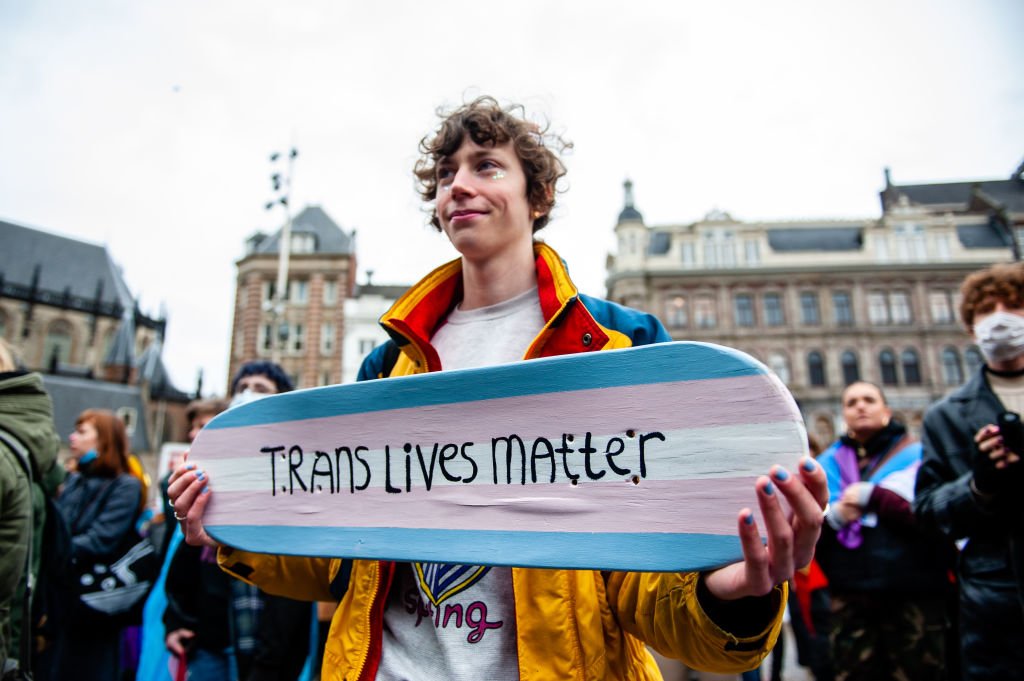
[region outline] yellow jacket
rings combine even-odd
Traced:
[[[655,663],[643,644],[694,668],[725,673],[755,668],[775,643],[781,623],[786,587],[779,587],[755,609],[764,622],[745,622],[757,632],[741,638],[724,630],[708,616],[697,597],[698,573],[636,573],[512,568],[519,671],[521,680],[577,679],[581,681],[661,679]],[[327,638],[321,678],[331,681],[373,679],[380,660],[384,603],[395,572],[395,563],[386,562],[264,555],[222,548],[218,559],[225,570],[272,593],[304,600],[340,600]],[[625,347],[670,339],[662,326],[651,316],[577,293],[558,255],[546,245],[536,245],[540,305],[548,323],[528,350],[526,358]],[[402,350],[390,371],[385,369],[381,348],[368,357],[360,377],[409,374],[441,369],[429,339],[437,325],[461,297],[460,263],[456,260],[434,271],[397,301],[381,322]]]

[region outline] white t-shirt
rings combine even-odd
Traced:
[[[495,681],[519,679],[516,639],[515,607],[511,568],[427,563],[397,564],[396,574],[385,604],[381,660],[376,677],[377,681]],[[514,362],[523,358],[530,344],[545,326],[536,287],[503,303],[467,311],[455,308],[431,339],[444,369],[460,369]]]

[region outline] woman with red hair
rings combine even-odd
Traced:
[[[75,430],[70,436],[70,447],[76,470],[69,477],[58,501],[72,533],[72,561],[79,564],[92,560],[101,562],[117,549],[125,534],[133,530],[143,500],[141,482],[129,472],[127,436],[124,421],[108,410],[89,409],[77,418]],[[119,677],[122,625],[85,612],[73,592],[65,601],[69,612],[58,638],[52,679],[59,681],[65,679],[108,681]]]

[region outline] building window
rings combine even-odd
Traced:
[[[701,295],[696,298],[694,308],[695,323],[698,328],[714,328],[717,323],[714,300],[710,295]]]
[[[835,324],[839,326],[849,326],[854,324],[854,318],[851,293],[843,291],[838,291],[833,293],[833,311]]]
[[[684,327],[688,324],[686,301],[683,296],[675,296],[668,300],[667,309],[668,326],[672,327]]]
[[[818,325],[820,322],[820,314],[818,296],[816,292],[800,292],[801,320],[804,325]]]
[[[302,351],[304,347],[304,326],[300,322],[291,326],[290,333],[289,346],[293,352],[297,353]]]
[[[789,385],[791,377],[787,355],[780,351],[773,351],[768,356],[768,363],[769,367],[778,377],[783,383]]]
[[[882,263],[890,261],[888,238],[885,234],[877,234],[874,239],[876,256],[877,261]]]
[[[338,284],[336,280],[327,280],[324,282],[323,295],[323,303],[326,305],[333,305],[337,303]]]
[[[259,347],[265,351],[271,351],[273,347],[273,336],[272,325],[266,324],[261,326],[260,330]]]
[[[977,373],[980,369],[983,363],[982,357],[978,349],[973,346],[964,351],[964,355],[967,371],[971,375]]]
[[[746,239],[744,242],[744,252],[746,265],[751,266],[756,266],[760,264],[760,258],[759,241],[755,239]]]
[[[304,280],[293,280],[289,282],[289,302],[296,304],[306,304],[308,301],[308,281]]]
[[[359,353],[361,357],[364,357],[370,353],[374,349],[376,345],[376,341],[373,339],[359,339]]]
[[[946,234],[935,234],[935,247],[937,259],[941,261],[949,261],[952,257],[949,236]]]
[[[964,378],[959,355],[954,348],[948,347],[942,351],[942,360],[943,378],[946,385],[960,385]]]
[[[320,376],[320,381],[319,385],[324,386],[332,384],[330,372],[326,371],[323,371]]]
[[[953,309],[951,292],[947,290],[936,290],[929,293],[929,307],[933,323],[940,324],[947,324],[953,322]]]
[[[904,291],[895,291],[890,293],[889,299],[890,305],[890,315],[893,324],[908,324],[912,323],[913,319],[910,297],[909,293]]]
[[[897,377],[895,357],[891,350],[886,349],[879,352],[879,365],[882,383],[886,385],[897,385]]]
[[[893,232],[898,261],[903,262],[908,262],[912,261],[923,262],[927,260],[926,240],[923,227],[915,224],[908,223],[893,226]]]
[[[324,323],[321,325],[320,348],[321,354],[328,355],[333,352],[335,345],[335,325],[332,323]]]
[[[124,422],[126,433],[130,439],[136,430],[138,418],[137,411],[135,408],[127,407],[121,407],[116,410],[116,415]]]
[[[736,263],[736,246],[733,231],[720,230],[709,231],[704,234],[704,255],[705,267],[709,268],[722,267],[734,267]]]
[[[749,327],[754,325],[753,297],[749,294],[737,294],[735,297],[735,309],[734,307],[735,325],[742,327]]]
[[[296,232],[291,234],[291,245],[290,247],[291,253],[302,254],[314,253],[316,248],[316,240],[315,235],[311,233]]]
[[[849,385],[860,380],[859,364],[856,354],[852,351],[848,350],[842,353],[841,362],[844,385]]]
[[[826,384],[824,361],[821,353],[817,351],[811,351],[807,357],[808,377],[810,386],[825,386]]]
[[[66,364],[70,363],[72,344],[72,332],[71,325],[65,320],[56,320],[49,325],[44,341],[43,354],[44,365],[50,366],[55,362],[59,364]]]
[[[261,287],[262,295],[262,301],[265,302],[272,300],[274,296],[276,288],[276,283],[272,280],[264,280]]]
[[[779,293],[768,293],[763,296],[764,316],[765,324],[769,326],[780,326],[784,324],[784,316],[781,297]]]
[[[869,319],[872,324],[881,325],[888,324],[890,320],[889,315],[889,309],[885,293],[877,292],[873,292],[868,294]]]
[[[695,247],[694,243],[691,241],[686,241],[681,244],[681,256],[682,266],[687,269],[692,269],[696,266]]]
[[[908,348],[903,351],[901,356],[903,372],[904,383],[908,385],[917,385],[921,383],[920,366],[917,352],[912,349]]]

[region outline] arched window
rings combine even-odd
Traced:
[[[963,381],[963,373],[959,355],[955,348],[948,347],[942,351],[942,361],[943,379],[946,385],[960,385]]]
[[[72,344],[72,328],[69,322],[62,320],[56,320],[49,325],[44,341],[42,362],[44,366],[51,367],[53,363],[64,364],[70,364]]]
[[[809,384],[813,386],[822,386],[826,385],[824,361],[821,353],[817,351],[811,351],[807,357],[807,361]]]
[[[895,357],[891,350],[885,349],[879,353],[879,365],[882,382],[885,385],[897,385],[897,377]]]
[[[911,348],[907,348],[901,353],[904,381],[906,385],[919,385],[921,381],[920,364],[917,352]]]
[[[972,375],[978,371],[983,364],[983,360],[979,350],[975,347],[970,347],[965,351],[964,355],[968,373]]]
[[[791,377],[788,359],[785,353],[780,351],[773,351],[768,356],[768,365],[775,373],[783,383],[789,385]]]
[[[846,386],[860,380],[859,366],[856,354],[852,351],[848,350],[841,355],[841,361],[843,377],[843,381]]]

